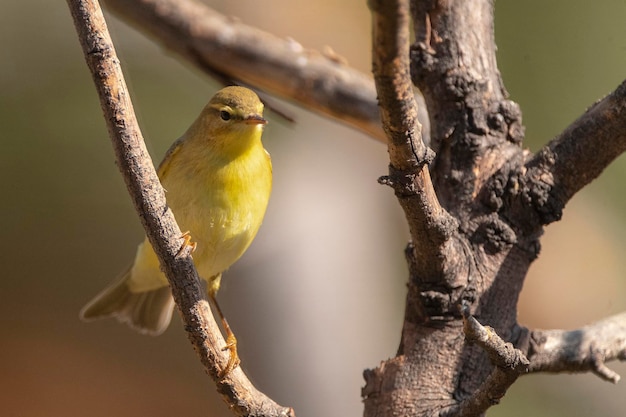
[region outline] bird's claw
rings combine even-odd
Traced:
[[[219,376],[220,380],[224,378],[240,364],[240,360],[237,351],[237,341],[234,335],[232,333],[227,336],[226,342],[226,346],[221,349],[224,351],[229,350],[229,358],[227,363],[224,369],[220,372]]]
[[[184,240],[179,251],[177,254],[177,258],[183,255],[184,251],[188,249],[190,250],[189,254],[194,253],[197,247],[197,242],[193,242],[189,231],[187,231],[182,234],[180,238]]]

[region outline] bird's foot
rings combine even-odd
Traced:
[[[224,378],[240,364],[240,360],[237,351],[237,340],[232,332],[227,335],[226,346],[222,350],[224,351],[229,350],[229,358],[227,363],[224,369],[220,372],[219,376],[220,380]]]
[[[196,250],[197,246],[197,242],[192,242],[192,238],[190,233],[191,232],[187,231],[182,234],[180,238],[184,240],[179,251],[177,254],[177,258],[178,257],[182,256],[185,251],[188,250],[191,255]]]

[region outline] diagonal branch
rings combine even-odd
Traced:
[[[526,177],[532,185],[531,193],[535,196],[535,208],[539,214],[542,224],[547,224],[560,219],[564,207],[571,197],[598,176],[612,161],[626,150],[626,80],[617,89],[594,105],[542,149],[526,164],[527,172]]]
[[[393,187],[407,218],[418,264],[423,268],[422,273],[438,275],[441,273],[442,251],[445,243],[449,240],[457,226],[457,221],[439,204],[430,176],[428,165],[434,158],[433,152],[423,142],[421,132],[421,125],[418,119],[418,110],[410,75],[409,62],[409,1],[401,0],[390,1],[370,0],[369,5],[372,12],[373,42],[373,71],[378,97],[383,128],[388,138],[388,149],[390,161],[389,175],[380,181]]]
[[[531,342],[528,356],[531,362],[529,372],[548,372],[552,373],[565,372],[586,372],[591,371],[603,379],[615,383],[619,382],[620,376],[606,366],[605,362],[616,359],[626,361],[626,313],[621,313],[579,329],[570,331],[558,330],[531,330]]]
[[[468,417],[480,415],[493,405],[497,404],[517,378],[528,370],[529,361],[520,350],[514,348],[511,343],[507,343],[490,327],[481,325],[470,313],[469,306],[462,306],[463,326],[466,339],[482,347],[488,355],[492,363],[495,367],[479,388],[468,398],[463,400],[460,404],[446,411],[445,415],[453,415],[457,417]]]
[[[327,56],[316,51],[305,49],[294,40],[281,38],[222,15],[203,4],[192,0],[105,0],[107,7],[120,16],[146,31],[170,49],[183,56],[202,69],[211,73],[224,74],[228,77],[293,101],[308,109],[338,120],[360,130],[381,141],[387,140],[381,128],[376,101],[376,92],[370,77],[346,65],[335,56]]]
[[[238,367],[224,380],[219,380],[218,374],[228,361],[228,354],[221,349],[225,344],[200,285],[191,256],[177,256],[181,245],[181,232],[166,202],[164,193],[140,132],[126,85],[102,12],[96,0],[67,0],[69,5],[88,66],[91,71],[97,89],[118,164],[136,209],[140,216],[147,235],[159,259],[170,284],[175,301],[179,308],[188,336],[207,372],[217,383],[218,389],[226,401],[238,415],[279,416],[294,415],[293,410],[280,406],[256,389]]]

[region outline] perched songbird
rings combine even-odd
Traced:
[[[227,374],[239,364],[236,348],[236,340],[215,298],[219,288],[222,273],[241,257],[256,235],[264,217],[272,186],[272,170],[270,157],[263,147],[261,140],[263,126],[268,122],[262,117],[263,105],[255,93],[243,87],[226,87],[215,94],[189,129],[172,145],[157,171],[166,193],[167,202],[182,230],[189,231],[182,237],[193,237],[196,247],[193,258],[200,277],[206,280],[209,298],[214,303],[226,333],[227,348],[230,352],[230,359],[222,374]],[[104,290],[82,309],[80,318],[87,320],[113,316],[142,333],[154,335],[161,334],[170,323],[174,303],[166,278],[160,269],[159,262],[147,238],[139,245],[133,264],[120,279]]]

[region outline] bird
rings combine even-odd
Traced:
[[[218,91],[210,100],[190,127],[168,150],[157,171],[166,195],[167,202],[181,230],[187,231],[181,237],[185,242],[181,248],[192,246],[192,257],[199,276],[206,281],[207,293],[221,320],[226,336],[225,350],[229,350],[229,361],[219,376],[225,376],[240,364],[237,352],[237,341],[216,299],[223,273],[241,257],[256,236],[264,217],[272,188],[272,166],[269,153],[264,149],[261,139],[266,120],[263,116],[263,103],[252,90],[238,86],[228,86]],[[85,321],[108,317],[113,317],[143,334],[158,335],[165,331],[171,320],[174,303],[167,279],[161,270],[156,254],[146,237],[138,247],[132,264],[120,277],[91,300],[80,312],[80,318]]]

